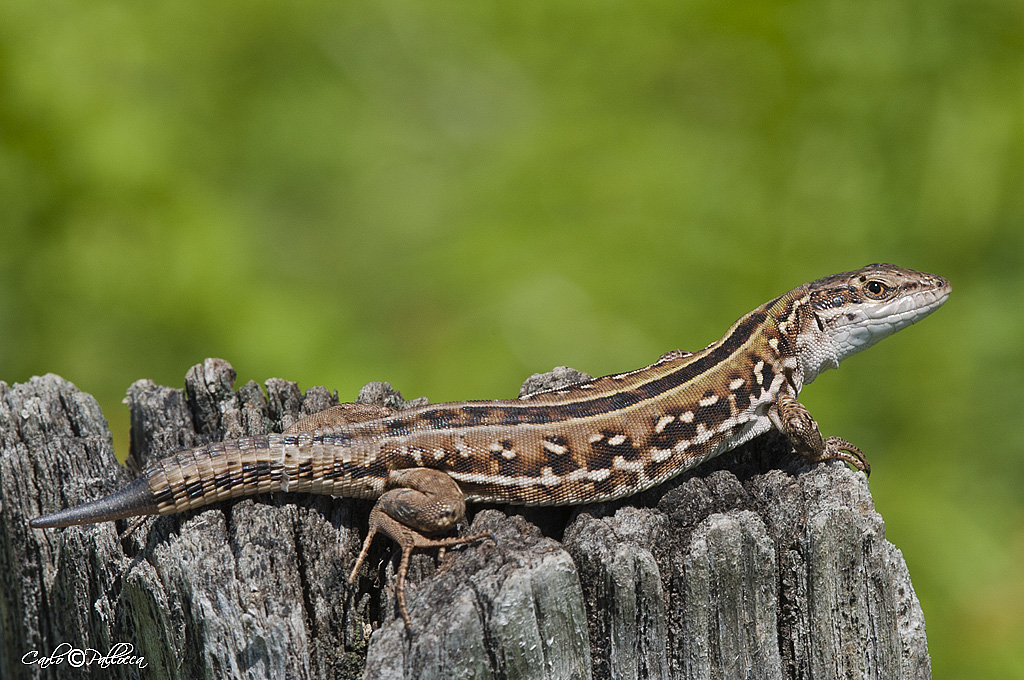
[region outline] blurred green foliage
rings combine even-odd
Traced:
[[[335,388],[347,399],[367,380],[388,379],[407,394],[439,400],[512,396],[525,376],[564,363],[597,375],[644,365],[671,348],[702,348],[748,309],[806,280],[880,260],[941,273],[954,282],[954,297],[937,315],[819,380],[804,396],[824,430],[859,443],[873,462],[872,490],[891,539],[903,550],[925,611],[936,677],[1024,678],[1024,267],[1024,5],[1017,0],[682,2],[540,1],[420,3],[398,0],[331,2],[79,2],[10,0],[0,4],[0,378],[12,383],[46,371],[60,373],[100,399],[124,456],[128,424],[120,398],[138,377],[180,386],[186,368],[211,355],[231,360],[243,380],[282,377]]]

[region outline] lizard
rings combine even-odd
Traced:
[[[353,583],[378,531],[397,543],[401,552],[395,587],[398,609],[407,627],[411,624],[405,597],[405,579],[412,550],[462,545],[488,538],[489,534],[435,537],[451,530],[465,517],[467,501],[533,506],[583,504],[614,500],[652,488],[773,428],[782,432],[795,450],[811,463],[838,459],[869,475],[870,465],[861,450],[840,436],[823,437],[816,422],[798,399],[801,388],[852,355],[932,313],[946,301],[952,289],[946,278],[886,264],[874,264],[808,282],[762,305],[738,319],[721,338],[699,352],[671,351],[647,367],[506,400],[446,402],[400,410],[365,404],[342,404],[302,419],[283,432],[213,443],[177,452],[151,461],[136,480],[112,495],[30,520],[33,528],[49,528],[182,512],[236,497],[279,491],[374,499],[366,536],[347,580]]]

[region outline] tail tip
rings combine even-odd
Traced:
[[[155,514],[157,510],[155,499],[144,475],[123,489],[109,496],[87,503],[37,517],[29,521],[29,527],[39,529],[54,528],[116,520],[133,516]]]

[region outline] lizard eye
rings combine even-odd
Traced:
[[[873,280],[866,283],[864,289],[867,295],[872,298],[879,299],[883,297],[890,290],[888,286],[876,280]]]

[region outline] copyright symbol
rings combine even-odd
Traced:
[[[78,668],[82,667],[85,663],[86,657],[84,650],[80,649],[74,649],[69,651],[66,657],[70,666]]]

